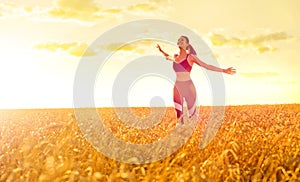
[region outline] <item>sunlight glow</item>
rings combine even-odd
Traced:
[[[187,3],[183,1],[132,1],[120,2],[114,1],[97,3],[91,0],[85,1],[51,0],[40,2],[30,0],[22,2],[6,0],[0,3],[0,21],[1,25],[0,34],[1,38],[0,47],[0,81],[1,85],[0,100],[0,108],[29,108],[60,107],[73,107],[73,82],[78,63],[83,55],[91,57],[97,56],[97,49],[111,49],[118,45],[101,45],[95,50],[89,49],[89,45],[103,33],[113,27],[136,19],[149,18],[167,19],[185,25],[199,34],[209,46],[222,68],[233,67],[237,69],[237,75],[224,75],[226,98],[226,105],[296,103],[300,102],[299,52],[300,44],[299,36],[300,26],[296,23],[300,16],[298,9],[300,2],[291,0],[274,3],[270,0],[262,2],[241,3],[237,0],[232,0],[237,5],[233,10],[229,3],[216,4],[209,1]],[[118,50],[101,74],[105,76],[104,80],[96,80],[94,93],[96,103],[102,106],[111,106],[111,87],[115,77],[122,68],[132,60],[142,56],[153,55],[161,55],[155,47],[156,42],[145,41],[139,44],[129,44]],[[155,78],[148,78],[135,83],[129,95],[131,105],[148,105],[154,95],[162,96],[166,101],[166,105],[173,106],[172,97],[172,84],[159,81]],[[206,76],[201,68],[196,65],[192,71],[191,76],[195,85],[200,105],[211,105],[212,101],[210,87]],[[165,50],[171,54],[177,53],[178,49],[167,44],[161,43]],[[272,8],[265,8],[266,12],[252,11],[264,7],[268,7],[272,2]],[[181,11],[182,6],[187,6],[188,11]],[[198,45],[192,45],[196,48],[201,49]],[[198,55],[200,59],[206,55]],[[162,37],[169,34],[173,33],[167,32]],[[157,89],[159,84],[161,90]],[[103,89],[103,85],[108,88]],[[193,44],[193,40],[189,41]]]

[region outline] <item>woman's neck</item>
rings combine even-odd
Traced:
[[[180,48],[180,55],[182,55],[186,54],[186,50],[182,48]]]

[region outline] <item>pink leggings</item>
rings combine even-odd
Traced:
[[[189,117],[192,117],[196,112],[196,90],[192,80],[187,80],[189,81],[176,81],[174,86],[173,93],[173,99],[175,107],[176,112],[177,114],[177,118],[180,118],[183,114],[183,99],[184,97],[187,104],[189,115]]]

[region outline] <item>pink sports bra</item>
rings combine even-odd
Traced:
[[[185,59],[186,60],[181,61],[180,63],[176,63],[174,60],[173,64],[173,68],[175,72],[190,72],[192,68],[193,67],[189,64],[187,59],[189,55],[187,55]]]

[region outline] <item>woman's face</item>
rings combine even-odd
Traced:
[[[184,37],[180,37],[178,40],[177,44],[180,48],[185,49],[186,49],[186,47],[190,44],[188,44],[186,39]]]

